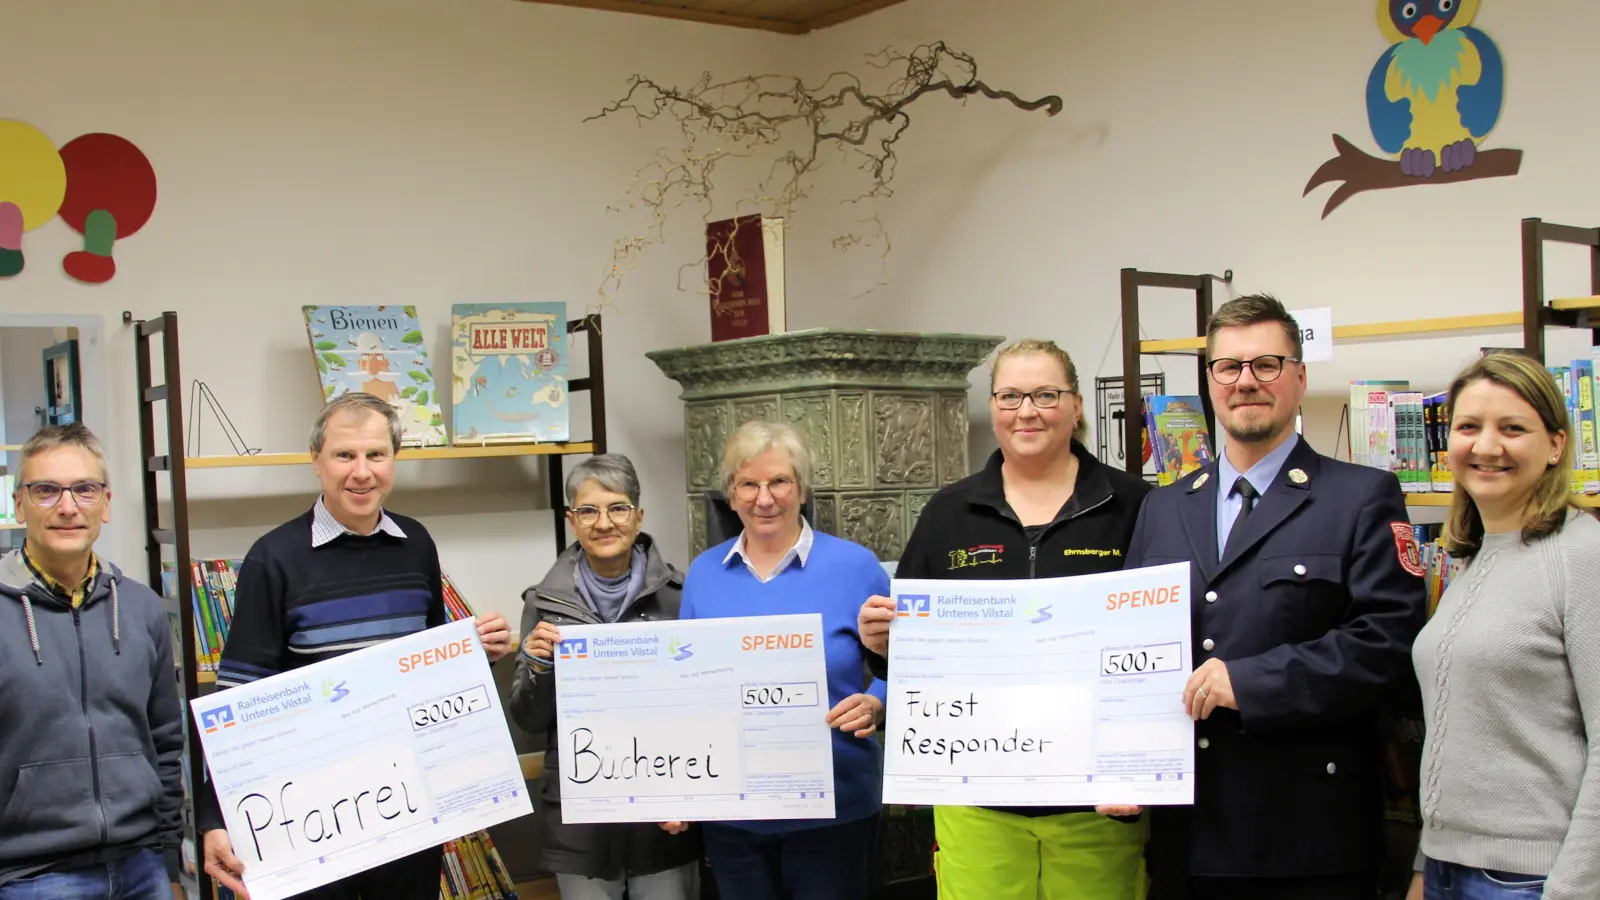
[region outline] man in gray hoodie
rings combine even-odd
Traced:
[[[80,424],[45,427],[24,445],[15,497],[18,520],[26,525],[24,546],[0,558],[0,900],[91,896],[124,900],[165,900],[177,896],[183,797],[181,766],[184,734],[168,621],[159,595],[98,558],[92,548],[111,512],[104,452],[97,438]]]

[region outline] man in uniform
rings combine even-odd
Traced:
[[[1320,456],[1292,427],[1306,388],[1299,327],[1272,296],[1256,294],[1225,303],[1208,323],[1208,391],[1227,441],[1215,463],[1148,497],[1129,549],[1128,568],[1191,561],[1194,671],[1180,700],[1195,720],[1195,805],[1153,808],[1149,848],[1153,900],[1224,898],[1228,900],[1369,900],[1374,894],[1383,841],[1382,710],[1413,676],[1409,649],[1425,621],[1424,573],[1398,481],[1392,473]]]

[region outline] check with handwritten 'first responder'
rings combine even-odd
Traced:
[[[893,580],[891,591],[897,610],[890,634],[884,801],[898,804],[1007,806],[1178,805],[1193,803],[1195,729],[1181,701],[1191,669],[1190,564],[1179,563],[1124,571],[1048,579],[983,581]]]

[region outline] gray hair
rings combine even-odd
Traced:
[[[634,466],[629,458],[620,454],[601,454],[593,456],[574,467],[565,480],[565,491],[568,504],[575,502],[576,496],[586,481],[594,481],[604,490],[623,495],[636,507],[640,505],[641,492],[639,480]]]
[[[720,479],[725,494],[730,494],[734,477],[739,469],[753,459],[774,448],[782,449],[788,456],[795,472],[797,485],[802,495],[808,498],[812,475],[811,456],[804,440],[796,428],[786,423],[758,419],[745,422],[737,428],[725,443],[720,462]]]
[[[375,395],[363,392],[347,392],[332,399],[320,411],[311,428],[309,445],[312,455],[319,454],[325,442],[328,422],[335,416],[343,412],[358,414],[363,411],[375,413],[384,417],[391,436],[392,449],[396,454],[400,450],[403,436],[403,427],[397,412],[391,404]]]
[[[104,481],[109,482],[109,471],[105,452],[102,443],[94,433],[79,421],[70,424],[46,426],[33,435],[21,448],[20,455],[19,476],[29,460],[38,455],[65,446],[79,447],[93,455],[99,463]]]

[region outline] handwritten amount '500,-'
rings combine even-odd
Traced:
[[[1155,668],[1154,662],[1147,651],[1138,651],[1119,654],[1109,653],[1104,656],[1103,674],[1117,674],[1140,673],[1150,671]]]

